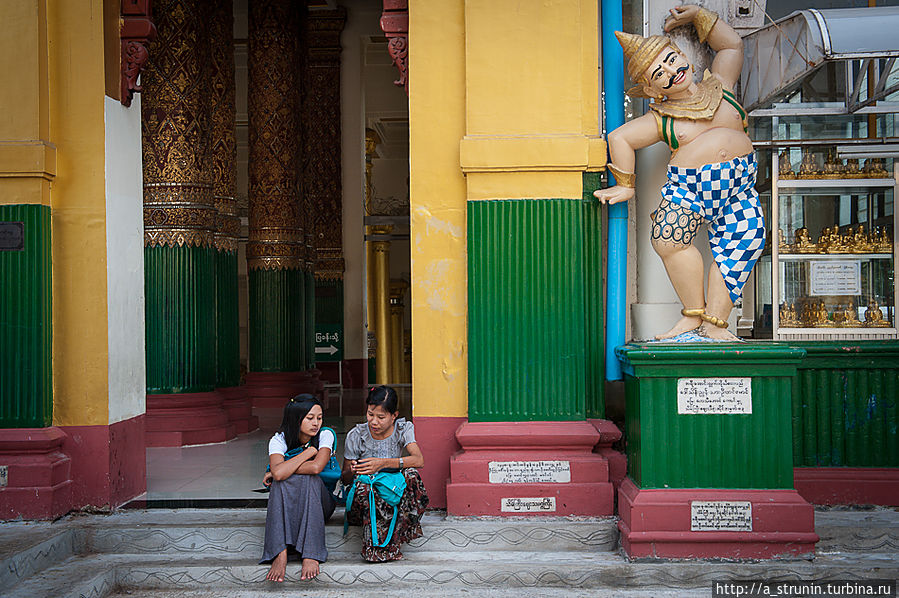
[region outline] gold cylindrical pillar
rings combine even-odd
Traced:
[[[373,241],[368,240],[366,244],[366,299],[368,332],[377,338],[377,331],[375,311],[375,278]],[[364,216],[372,216],[372,207],[373,193],[372,180],[373,162],[380,139],[376,132],[371,129],[366,129],[365,148],[365,185]],[[372,226],[366,225],[365,230],[366,237],[372,234]]]
[[[391,353],[389,367],[391,383],[401,383],[405,381],[403,373],[404,367],[403,342],[404,314],[404,295],[408,285],[404,280],[391,280],[389,295],[390,317],[390,333]]]
[[[381,384],[388,384],[390,380],[390,359],[391,355],[389,301],[389,264],[390,242],[386,240],[371,241],[373,254],[374,304],[375,325],[377,337],[376,364],[376,383]],[[391,233],[392,227],[388,226],[372,226],[372,232],[376,235],[385,235]]]

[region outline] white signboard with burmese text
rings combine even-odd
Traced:
[[[691,531],[752,531],[752,511],[751,502],[747,501],[691,501]]]
[[[750,377],[735,377],[721,378],[710,377],[706,378],[678,378],[677,394],[678,414],[752,414],[752,390]]]
[[[861,294],[860,260],[830,260],[828,261],[811,261],[810,266],[810,296],[823,296],[840,295],[857,296]]]
[[[501,511],[505,513],[524,513],[547,512],[556,512],[556,501],[555,497],[530,497],[526,498],[520,497],[514,498],[501,498]]]
[[[489,482],[498,484],[547,483],[569,483],[571,480],[570,461],[490,461],[489,466]]]

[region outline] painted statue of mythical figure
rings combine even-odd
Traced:
[[[615,203],[631,199],[635,192],[635,150],[662,141],[669,145],[672,153],[658,209],[653,213],[652,245],[662,259],[671,282],[682,303],[682,318],[659,339],[671,338],[693,330],[700,336],[716,340],[737,340],[727,329],[727,320],[758,257],[762,252],[765,241],[763,214],[755,188],[757,164],[747,129],[746,114],[732,92],[743,65],[742,41],[738,34],[714,13],[692,4],[672,8],[664,26],[666,32],[692,22],[701,42],[707,42],[716,53],[710,70],[699,83],[694,81],[693,67],[685,54],[666,36],[643,37],[620,32],[615,32],[628,60],[628,73],[637,85],[627,92],[631,96],[653,98],[648,113],[617,128],[608,135],[611,163],[608,167],[617,185],[593,193],[602,202]],[[704,291],[704,263],[693,241],[703,220],[708,223],[708,235],[715,264],[709,268],[707,297]]]

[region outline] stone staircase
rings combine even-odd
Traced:
[[[404,548],[404,561],[369,565],[359,558],[359,527],[343,537],[342,512],[337,511],[326,529],[330,557],[317,581],[309,583],[298,580],[299,563],[289,563],[286,584],[264,582],[267,567],[256,564],[261,552],[265,511],[261,509],[177,510],[154,509],[138,511],[123,510],[111,515],[74,515],[55,522],[0,523],[0,594],[12,598],[147,596],[243,597],[270,593],[324,596],[407,596],[414,591],[416,598],[435,596],[621,596],[625,597],[708,596],[714,580],[754,580],[899,579],[899,512],[887,509],[867,511],[818,511],[816,521],[821,541],[814,561],[739,562],[705,561],[628,561],[618,551],[617,519],[555,518],[538,519],[450,518],[430,513],[422,520],[425,536]]]

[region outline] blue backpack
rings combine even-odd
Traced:
[[[346,512],[351,510],[357,482],[369,484],[369,505],[373,546],[380,548],[387,546],[392,539],[398,515],[398,505],[406,488],[406,481],[404,475],[400,472],[387,472],[381,471],[373,476],[365,475],[360,475],[356,477],[346,496]],[[388,504],[393,506],[393,515],[387,535],[383,543],[379,543],[375,514],[374,497],[375,491]],[[344,534],[348,532],[348,521],[345,517]]]

